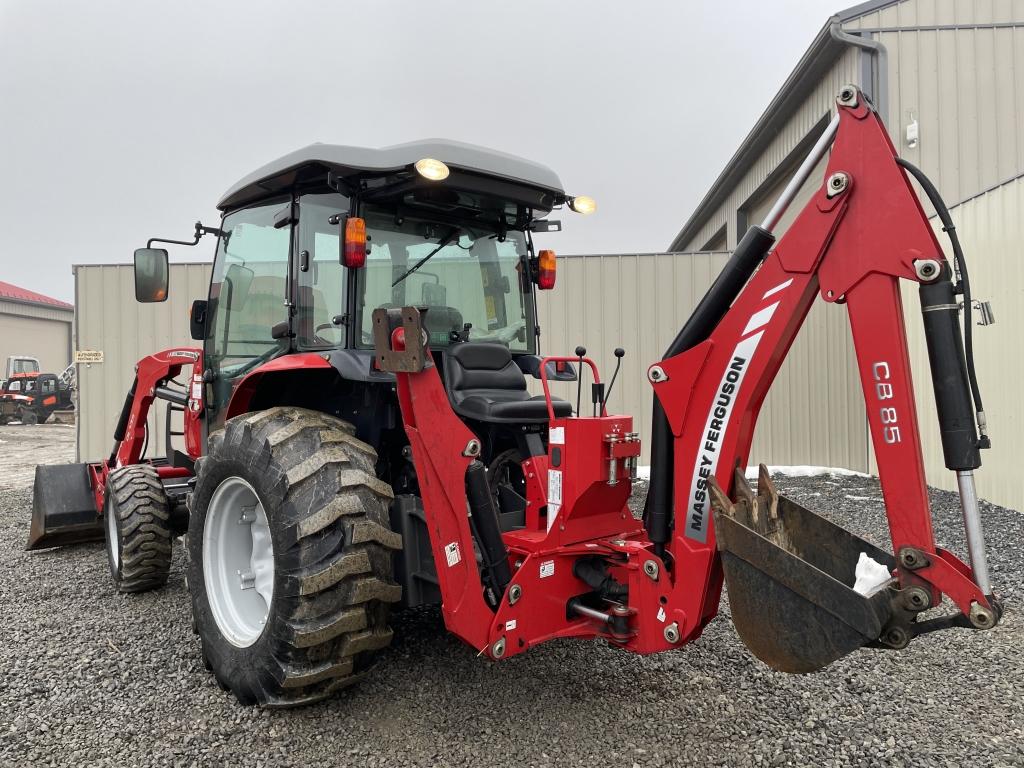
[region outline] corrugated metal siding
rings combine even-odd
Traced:
[[[766,152],[752,165],[740,184],[731,191],[727,201],[705,224],[687,245],[686,249],[696,249],[701,247],[713,237],[723,224],[727,225],[729,247],[734,247],[742,233],[737,231],[736,211],[748,201],[755,197],[773,171],[789,158],[794,149],[812,131],[822,118],[834,110],[836,96],[841,86],[848,83],[860,84],[860,51],[851,48],[839,59],[819,86],[787,123],[785,129],[778,134]],[[820,176],[813,176],[807,183],[813,187],[823,182]],[[751,217],[751,223],[761,223]]]
[[[627,353],[609,405],[611,411],[633,414],[644,444],[644,463],[648,458],[652,393],[646,378],[646,367],[660,357],[727,260],[727,253],[686,253],[568,257],[560,259],[557,289],[539,294],[543,353],[572,355],[576,345],[585,345],[607,381],[614,369],[613,349],[621,345]],[[758,422],[750,459],[773,464],[819,464],[867,471],[868,449],[864,412],[845,311],[819,302],[812,310],[770,392]],[[555,394],[576,401],[575,385],[556,385]],[[583,403],[589,402],[589,388],[585,383]]]
[[[71,324],[75,312],[71,310],[25,303],[0,300],[0,314],[5,314],[63,322]]]
[[[998,321],[994,326],[974,328],[975,360],[994,449],[982,453],[983,467],[976,473],[979,492],[982,497],[1016,509],[1024,509],[1024,481],[1021,476],[1020,457],[1024,455],[1024,408],[1021,396],[1021,383],[1024,379],[1024,358],[1019,354],[1018,329],[1024,326],[1024,284],[1019,278],[1022,239],[1024,235],[1024,180],[1020,179],[952,209],[951,214],[966,253],[974,298],[991,301]],[[927,476],[930,484],[955,490],[955,476],[944,466],[916,285],[906,282],[903,293],[906,310],[908,339],[913,369]],[[936,232],[945,248],[948,242],[942,232]]]
[[[188,318],[191,301],[208,295],[210,264],[171,264],[169,300],[155,304],[139,304],[135,299],[132,265],[75,265],[76,304],[75,349],[103,350],[104,363],[79,366],[78,460],[89,460],[105,456],[111,448],[113,430],[134,374],[134,366],[142,356],[173,346],[193,346],[197,344],[190,339]],[[164,403],[159,403],[151,411],[149,421],[150,429],[149,456],[164,454]]]
[[[1024,0],[904,0],[904,1],[850,20],[844,26],[848,29],[872,29],[897,27],[992,24],[1020,21],[1024,16]]]
[[[63,312],[68,318],[58,321],[16,314],[8,314],[0,312],[0,379],[6,374],[6,365],[8,356],[26,356],[38,358],[42,372],[61,373],[70,361],[71,333],[71,313]]]
[[[1024,167],[1024,4],[1018,4],[1017,27],[883,32],[873,35],[889,49],[889,131],[901,156],[925,170],[949,202],[963,199],[1017,175]],[[914,16],[915,3],[905,3],[891,10],[901,9],[900,24],[910,26],[920,23]],[[918,122],[919,138],[915,148],[907,145],[905,130],[914,119]],[[991,3],[963,3],[959,6],[991,7]],[[989,14],[980,12],[972,17],[978,23]]]

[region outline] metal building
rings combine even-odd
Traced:
[[[133,268],[131,264],[114,265],[77,265],[73,267],[77,311],[74,333],[75,349],[102,352],[102,362],[78,364],[79,410],[77,421],[77,461],[94,460],[107,455],[111,448],[113,431],[126,395],[132,383],[135,363],[143,356],[173,346],[195,346],[189,335],[189,313],[192,300],[207,297],[211,264],[171,264],[168,301],[160,303],[141,304],[135,301]],[[163,406],[152,409],[149,419],[149,455],[164,455],[164,410]]]
[[[840,85],[854,82],[870,96],[885,121],[898,152],[931,176],[948,204],[968,256],[974,296],[992,300],[1000,324],[975,331],[976,355],[995,450],[984,454],[985,467],[979,476],[981,494],[999,503],[1024,509],[1024,485],[1013,463],[1024,451],[1024,417],[1016,385],[1023,371],[1019,355],[1005,354],[1016,342],[1013,330],[1023,314],[1024,284],[1019,278],[1020,244],[1024,239],[1024,219],[1021,214],[1024,167],[1024,2],[1018,0],[874,0],[847,9],[828,20],[799,63],[670,246],[673,251],[733,248],[748,225],[759,221],[828,120]],[[915,292],[908,287],[905,298],[929,480],[952,488],[952,475],[944,469],[939,442],[933,428],[931,392]],[[855,382],[853,348],[836,327],[827,348],[843,352],[830,359],[830,372]],[[821,180],[824,161],[781,223],[780,235]],[[861,397],[851,390],[850,400],[833,402],[836,408],[862,411]],[[788,417],[778,411],[779,393],[767,404],[772,426]],[[786,449],[821,464],[815,454],[790,444]],[[771,439],[772,458],[781,445]],[[805,373],[816,384],[813,370]]]
[[[0,379],[4,376],[6,362],[9,356],[26,356],[38,359],[42,372],[59,373],[67,367],[72,357],[71,331],[74,312],[74,305],[4,282],[0,281]]]

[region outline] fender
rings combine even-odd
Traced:
[[[289,371],[302,371],[330,369],[333,367],[323,354],[308,352],[282,356],[269,361],[245,375],[236,386],[229,401],[225,416],[226,419],[249,412],[252,399],[265,375]]]

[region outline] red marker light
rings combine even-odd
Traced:
[[[554,288],[556,280],[556,256],[554,250],[540,250],[537,263],[538,271],[536,281],[538,288],[542,290],[549,290]]]
[[[366,263],[366,227],[364,219],[356,217],[349,217],[345,223],[343,258],[342,262],[345,267],[356,269],[364,267]]]

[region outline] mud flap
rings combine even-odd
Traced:
[[[736,502],[730,500],[717,484],[712,482],[712,503],[717,547],[720,552],[733,620],[739,635],[753,654],[773,668],[784,672],[807,673],[821,668],[880,637],[892,617],[892,591],[882,585],[866,596],[854,591],[856,564],[862,552],[893,571],[897,565],[893,556],[777,493],[765,467],[761,465],[756,496],[739,469],[734,480]]]
[[[36,550],[76,543],[100,540],[104,538],[103,526],[97,512],[87,464],[41,465],[36,467],[33,496],[33,507],[29,538],[25,550]]]

